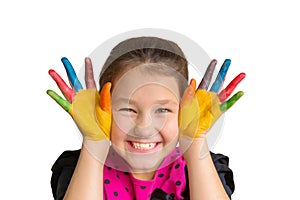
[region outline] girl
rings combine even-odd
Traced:
[[[219,91],[231,61],[225,61],[211,89],[207,91],[214,68],[217,60],[212,60],[197,90],[194,78],[188,86],[188,63],[181,49],[174,43],[164,39],[153,37],[139,37],[123,41],[114,48],[105,63],[100,76],[100,93],[97,92],[90,58],[85,59],[86,90],[83,89],[68,59],[64,58],[62,60],[67,72],[72,88],[67,85],[53,69],[48,71],[66,98],[66,101],[50,89],[46,92],[69,113],[79,128],[83,136],[83,144],[81,150],[64,152],[57,160],[52,168],[53,173],[51,181],[54,199],[182,199],[229,199],[234,191],[234,185],[232,172],[228,167],[228,158],[220,154],[209,153],[206,143],[206,135],[209,129],[224,111],[228,109],[242,96],[243,92],[237,92],[230,100],[225,101],[240,81],[246,76],[242,73],[236,77],[220,94]]]

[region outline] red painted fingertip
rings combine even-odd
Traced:
[[[48,72],[49,76],[50,75],[54,73],[56,72],[52,69],[51,68]]]
[[[238,77],[242,79],[244,79],[246,76],[247,75],[243,72],[239,74]]]

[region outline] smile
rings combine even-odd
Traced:
[[[132,146],[136,149],[143,150],[148,150],[153,149],[156,145],[156,143],[141,143],[131,142]]]
[[[128,143],[129,149],[130,151],[143,153],[155,151],[158,149],[161,144],[161,142],[144,142],[140,143],[142,142],[131,141],[126,142]]]

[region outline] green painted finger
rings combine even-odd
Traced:
[[[65,110],[69,113],[71,109],[71,105],[69,101],[68,103],[68,101],[64,99],[55,92],[51,90],[47,90],[47,94],[53,99]]]
[[[239,91],[228,100],[220,105],[220,108],[222,112],[225,112],[226,111],[236,103],[234,102],[237,102],[244,94],[244,92],[243,91]]]

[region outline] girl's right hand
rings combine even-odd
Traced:
[[[81,84],[71,64],[67,58],[62,58],[61,60],[66,70],[70,84],[71,84],[71,89],[64,81],[54,70],[50,69],[49,72],[50,75],[56,83],[66,99],[65,99],[60,96],[55,92],[51,90],[47,90],[47,94],[59,104],[64,110],[68,112],[73,119],[80,130],[82,134],[84,139],[90,140],[92,141],[109,140],[110,136],[111,124],[112,119],[111,110],[111,100],[110,93],[111,83],[109,82],[104,85],[100,93],[97,90],[93,74],[93,69],[92,64],[90,58],[85,58],[85,80],[87,89],[83,89]]]

